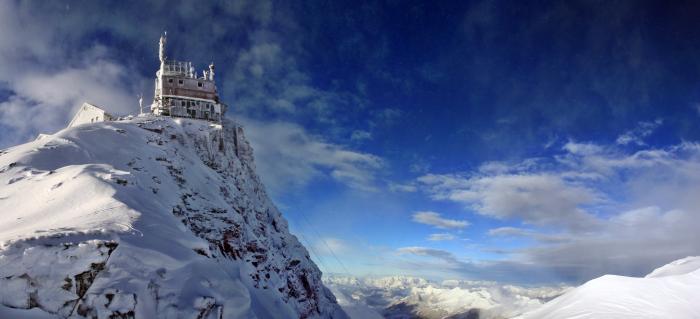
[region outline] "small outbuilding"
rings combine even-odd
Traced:
[[[87,123],[93,123],[98,122],[111,121],[115,119],[115,117],[108,113],[103,109],[97,106],[93,105],[89,103],[84,103],[79,110],[75,115],[68,126],[68,127],[72,127]]]

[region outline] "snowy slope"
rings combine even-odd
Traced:
[[[644,277],[647,278],[655,278],[668,276],[681,275],[693,272],[700,269],[700,256],[690,256],[672,262],[656,269]]]
[[[607,275],[594,279],[548,303],[533,312],[527,314],[522,318],[655,318],[700,318],[700,257],[688,257],[658,268],[644,278],[638,278],[619,276]]]
[[[286,222],[267,196],[255,172],[251,149],[237,126],[227,121],[223,127],[202,121],[144,116],[121,121],[89,124],[67,129],[39,140],[0,151],[0,308],[0,318],[15,317],[22,313],[29,317],[71,317],[206,318],[345,318],[332,293],[321,284],[321,274],[297,239],[289,233]]]
[[[566,291],[567,287],[556,286],[552,287],[524,287],[500,284],[496,282],[476,281],[450,280],[439,283],[416,277],[398,276],[374,278],[370,277],[360,278],[341,276],[327,276],[324,281],[337,297],[340,304],[349,316],[353,318],[427,318],[509,318],[538,307]]]

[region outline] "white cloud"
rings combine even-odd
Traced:
[[[609,273],[640,276],[661,265],[687,255],[697,255],[700,250],[700,235],[696,230],[700,223],[700,218],[697,214],[681,210],[662,211],[657,207],[643,207],[637,209],[621,213],[611,218],[599,229],[588,234],[568,235],[568,240],[555,243],[547,243],[526,249],[520,252],[523,261],[548,269],[564,278],[583,280]]]
[[[635,144],[639,146],[645,145],[644,139],[652,134],[663,122],[660,118],[652,122],[639,122],[636,128],[625,133],[621,135],[617,138],[616,143],[622,145]]]
[[[560,243],[569,241],[572,236],[569,234],[547,234],[536,231],[531,229],[527,229],[515,227],[510,227],[506,226],[488,230],[488,234],[491,236],[500,237],[520,237],[531,238],[541,242],[548,243]]]
[[[250,33],[250,47],[243,50],[235,57],[235,65],[227,70],[226,81],[233,84],[225,87],[236,99],[236,110],[250,117],[295,120],[301,118],[327,124],[336,125],[341,118],[337,116],[338,112],[362,106],[364,102],[361,95],[348,92],[321,89],[313,85],[311,76],[299,64],[296,57],[304,54],[303,47],[296,42],[299,38],[287,36],[293,33],[291,29],[282,37],[266,29]],[[372,135],[365,131],[352,132],[352,139],[370,139]]]
[[[388,184],[390,191],[395,192],[406,192],[410,193],[415,192],[418,190],[417,186],[411,183],[404,184],[391,182]]]
[[[490,229],[488,232],[489,235],[494,236],[528,236],[533,234],[532,230],[525,229],[514,227],[498,227],[500,228]]]
[[[157,37],[163,30],[163,21],[175,21],[190,26],[186,34],[173,34],[166,49],[169,56],[191,59],[196,64],[208,62],[214,53],[220,92],[229,97],[236,96],[236,101],[224,101],[235,105],[231,111],[259,118],[284,118],[289,121],[301,120],[333,123],[338,117],[336,111],[362,106],[362,99],[358,94],[319,89],[298,62],[298,57],[305,54],[302,39],[294,29],[298,27],[288,10],[273,7],[270,1],[240,1],[225,4],[195,5],[188,3],[171,4],[166,1],[153,1],[146,4],[125,4],[115,8],[107,8],[96,3],[83,3],[69,6],[57,3],[4,2],[0,4],[0,92],[9,95],[3,103],[2,137],[0,147],[30,139],[40,132],[51,132],[63,127],[82,102],[87,101],[101,105],[114,114],[134,113],[137,109],[137,94],[151,94],[153,72],[141,76],[142,63],[153,63],[149,69],[157,67],[156,55]],[[157,11],[166,5],[169,9],[156,19],[141,20],[130,14],[136,10]],[[232,38],[240,39],[240,44],[229,50],[220,50],[222,41],[230,42]],[[209,24],[193,23],[214,12],[217,18]],[[120,47],[106,47],[100,44],[103,39],[116,44]],[[197,39],[196,49],[188,44],[188,39]],[[95,30],[109,36],[96,38]],[[202,15],[191,15],[195,8]],[[130,44],[128,50],[123,49],[124,42]],[[345,172],[336,172],[339,179]],[[36,121],[38,113],[42,118]]]
[[[472,174],[425,175],[418,180],[433,198],[463,203],[478,213],[497,218],[505,218],[529,222],[533,227],[523,228],[510,226],[491,229],[488,234],[495,237],[524,237],[535,241],[531,246],[508,252],[510,260],[478,265],[462,263],[460,271],[469,274],[479,271],[484,274],[505,271],[513,274],[538,273],[552,280],[576,281],[585,280],[608,273],[640,276],[659,266],[676,259],[700,253],[700,197],[700,143],[686,142],[664,148],[648,148],[636,151],[626,151],[616,146],[571,142],[564,146],[563,153],[548,159],[537,159],[537,165],[491,165]],[[581,221],[593,221],[583,228],[570,224]]]
[[[12,92],[9,99],[4,102],[0,103],[0,124],[12,130],[13,142],[25,141],[36,135],[37,132],[52,133],[61,128],[66,126],[73,112],[84,102],[88,102],[102,106],[116,114],[124,114],[130,112],[136,112],[137,106],[135,90],[123,83],[128,83],[126,70],[110,61],[104,60],[87,61],[88,65],[80,67],[68,68],[50,73],[35,71],[26,72],[8,82],[8,87]]]
[[[398,249],[397,252],[400,254],[409,254],[418,256],[422,256],[435,258],[452,264],[458,264],[460,263],[454,255],[448,251],[430,248],[413,246],[414,247],[403,247]]]
[[[435,234],[431,234],[427,239],[430,241],[448,241],[456,239],[457,238],[453,235],[448,233],[437,233]]]
[[[448,228],[457,229],[466,228],[470,223],[465,220],[458,220],[448,219],[441,217],[439,213],[428,211],[421,211],[413,214],[412,220],[416,222],[437,227],[437,228],[450,229]]]
[[[602,152],[603,148],[602,146],[592,143],[578,143],[574,141],[570,141],[564,145],[563,149],[572,154],[585,156],[586,155],[596,154]]]
[[[300,187],[305,185],[315,178],[329,177],[352,188],[368,191],[376,191],[376,177],[384,164],[381,158],[371,154],[354,151],[339,145],[331,143],[309,133],[301,126],[287,122],[265,123],[248,119],[240,119],[243,123],[254,150],[259,169],[266,186],[270,187],[273,192],[280,193],[289,187]]]
[[[106,107],[111,112],[119,114],[137,110],[135,86],[142,81],[141,77],[135,76],[131,70],[114,62],[106,49],[98,44],[85,48],[78,54],[69,51],[62,42],[66,40],[58,34],[55,28],[47,28],[40,24],[34,23],[37,13],[21,3],[3,2],[0,6],[0,89],[7,91],[8,98],[0,103],[0,128],[3,132],[0,147],[26,141],[32,139],[38,133],[52,133],[67,125],[73,111],[86,101]]]
[[[297,111],[297,103],[320,97],[323,93],[311,87],[307,84],[309,80],[307,75],[299,71],[293,56],[284,53],[279,43],[260,32],[252,37],[254,42],[251,47],[240,53],[233,70],[233,74],[228,76],[237,84],[232,87],[235,91],[237,98],[237,107],[248,113],[253,113],[257,111],[268,110],[279,113],[293,113]]]
[[[596,223],[595,218],[579,206],[596,203],[599,199],[594,191],[583,186],[567,182],[556,174],[544,173],[520,173],[512,174],[478,175],[470,177],[452,174],[442,175],[428,174],[417,179],[421,182],[434,199],[451,201],[460,203],[480,214],[500,219],[519,219],[534,225],[550,225],[563,226],[573,229],[587,229]]]
[[[354,141],[359,141],[370,140],[372,139],[372,135],[370,132],[361,130],[356,130],[352,132],[351,136],[351,140]]]

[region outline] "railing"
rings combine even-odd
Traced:
[[[194,69],[191,62],[178,61],[172,60],[166,60],[164,64],[164,69],[165,75],[171,75],[175,74],[184,75],[193,79],[194,75],[193,73]]]

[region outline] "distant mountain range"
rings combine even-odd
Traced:
[[[576,319],[663,318],[685,319],[700,318],[700,257],[686,257],[658,268],[643,278],[606,275],[592,280],[576,288],[560,286],[529,287],[499,284],[495,282],[479,281],[447,280],[439,283],[416,277],[403,276],[362,278],[337,275],[325,276],[323,281],[332,291],[347,314],[353,318],[432,319],[475,319],[479,318],[500,319],[512,318],[523,319]]]
[[[495,282],[483,281],[449,280],[438,283],[421,278],[405,276],[379,277],[370,277],[360,278],[336,275],[324,276],[324,282],[333,292],[346,313],[353,318],[423,318],[428,319],[451,318],[510,318],[536,308],[567,291],[570,287],[562,286],[540,287],[528,287],[500,284]]]

